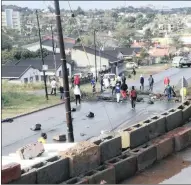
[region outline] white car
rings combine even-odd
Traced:
[[[129,62],[126,64],[126,68],[128,68],[132,69],[133,68],[137,68],[139,66],[134,62]]]

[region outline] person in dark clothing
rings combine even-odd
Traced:
[[[134,75],[134,79],[135,79],[136,73],[135,68],[133,68],[132,74]]]
[[[140,89],[142,91],[144,91],[144,78],[142,74],[140,77],[140,86],[141,84]]]
[[[124,100],[125,98],[126,100],[127,95],[127,91],[128,87],[127,84],[123,83],[122,82],[121,89],[121,94]]]
[[[135,86],[132,86],[132,90],[130,92],[130,97],[132,109],[136,109],[135,108],[137,97],[137,93],[134,87]]]
[[[122,83],[126,84],[124,83],[126,83],[126,78],[123,72],[122,79]]]
[[[61,100],[64,99],[64,89],[61,85],[59,89],[60,91],[60,98]]]
[[[101,88],[101,92],[103,92],[103,85],[104,87],[103,79],[103,75],[101,75],[100,79],[101,77],[100,82]]]
[[[71,89],[74,88],[74,76],[72,76],[71,79]]]
[[[92,92],[95,93],[96,93],[96,87],[95,89],[96,83],[96,81],[94,77],[91,81],[92,88]]]
[[[151,91],[153,91],[154,80],[152,76],[151,74],[148,80],[149,82],[149,91],[153,92]]]
[[[169,102],[170,100],[175,93],[173,88],[168,84],[165,89],[164,92],[166,95]]]

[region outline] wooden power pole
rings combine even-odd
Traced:
[[[58,33],[59,42],[60,48],[60,52],[62,64],[63,84],[64,86],[65,106],[66,112],[66,119],[68,131],[68,141],[70,142],[74,142],[73,128],[72,121],[71,112],[70,97],[69,88],[68,77],[67,66],[65,50],[63,37],[62,30],[61,20],[60,13],[60,9],[59,2],[58,0],[54,0],[55,8],[56,21]]]

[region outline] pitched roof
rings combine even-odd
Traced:
[[[141,50],[141,48],[116,48],[116,50],[120,51],[123,55],[130,56],[131,56],[135,53],[139,53]]]
[[[167,57],[169,54],[169,48],[152,48],[149,52],[150,55],[154,57],[162,57],[166,55]]]
[[[22,76],[30,67],[31,69],[31,66],[17,66],[11,65],[13,66],[2,66],[2,78],[18,78]]]
[[[14,60],[13,63],[13,64],[9,63],[6,65],[5,63],[5,66],[26,66],[24,67],[32,65],[35,68],[41,70],[42,68],[42,62],[41,58],[30,58],[32,59],[28,59],[17,61],[17,64]],[[51,70],[51,69],[55,69],[54,59],[52,54],[50,54],[44,58],[44,61],[45,65],[48,65],[48,69]],[[56,61],[56,65],[59,66],[61,65],[60,54],[56,54],[55,57]],[[67,55],[66,54],[66,59],[69,64],[71,61],[71,57]]]
[[[96,49],[85,46],[84,47],[84,48],[82,46],[74,46],[73,50],[74,49],[75,50],[79,50],[84,51],[84,50],[85,47],[85,50],[86,52],[94,55],[95,54],[95,50]],[[112,62],[120,60],[118,58],[110,55],[103,51],[100,51],[101,57],[104,58],[105,58]],[[96,50],[97,55],[99,55],[99,50]]]

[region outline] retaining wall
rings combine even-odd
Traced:
[[[38,163],[28,168],[21,169],[20,164],[8,165],[2,167],[2,182],[6,183],[21,184],[52,184],[56,183],[71,184],[99,184],[103,180],[113,184],[118,183],[132,176],[137,172],[146,169],[154,163],[170,155],[174,152],[178,152],[191,145],[191,124],[184,124],[191,118],[190,103],[191,102],[187,101],[177,107],[177,109],[171,109],[160,115],[155,116],[127,128],[119,132],[119,135],[113,135],[102,138],[95,138],[84,145],[84,141],[75,145],[70,149],[63,152],[60,150],[59,154]]]

